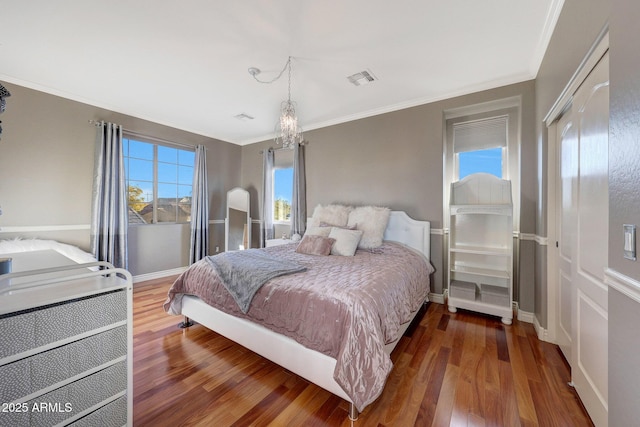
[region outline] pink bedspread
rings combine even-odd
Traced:
[[[303,255],[295,252],[296,244],[282,245],[263,249],[274,257],[292,260],[308,268],[305,272],[278,277],[266,282],[255,295],[247,314],[243,314],[231,296],[223,286],[209,262],[202,260],[194,264],[179,276],[171,288],[164,309],[171,314],[180,314],[183,294],[196,295],[207,303],[227,313],[254,321],[274,331],[290,337],[307,347],[337,359],[334,378],[360,411],[380,395],[392,366],[391,358],[384,351],[384,345],[398,339],[401,325],[410,320],[412,314],[427,298],[429,290],[429,276],[434,270],[423,255],[401,244],[386,242],[374,252],[358,250],[355,257]]]

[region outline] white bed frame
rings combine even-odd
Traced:
[[[185,324],[189,325],[189,318],[247,348],[332,393],[350,402],[349,419],[356,420],[359,412],[344,391],[333,378],[336,360],[324,354],[307,348],[290,338],[272,331],[256,323],[229,315],[208,305],[196,297],[184,295],[183,300],[182,313],[185,317]],[[384,236],[385,240],[400,242],[420,252],[430,259],[430,222],[413,220],[404,211],[392,211]],[[389,355],[398,341],[386,345],[385,350]],[[402,324],[400,338],[412,321]],[[412,320],[420,310],[416,310],[411,316]]]

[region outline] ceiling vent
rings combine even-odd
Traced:
[[[355,86],[360,86],[365,85],[378,79],[374,76],[370,71],[366,70],[351,75],[346,78]]]
[[[255,118],[245,113],[241,113],[233,117],[241,121],[249,121],[254,119]]]

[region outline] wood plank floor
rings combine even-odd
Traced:
[[[432,303],[411,337],[403,337],[392,354],[394,365],[383,394],[361,414],[354,426],[593,426],[575,393],[567,384],[570,378],[569,369],[556,346],[538,340],[532,325],[516,321],[510,326],[503,326],[498,319],[459,310],[456,314],[449,313],[444,305]],[[346,402],[200,325],[185,329],[176,328],[181,317],[167,315],[161,307],[173,278],[136,283],[134,290],[134,426],[234,426],[257,425],[288,426],[350,426]]]

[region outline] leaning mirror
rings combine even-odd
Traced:
[[[250,203],[249,192],[241,188],[235,188],[227,192],[227,207],[225,223],[225,250],[227,251],[247,249],[251,247],[251,232]]]

